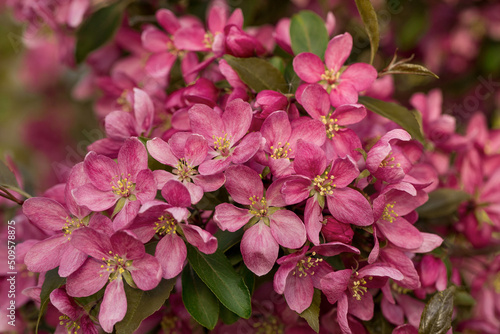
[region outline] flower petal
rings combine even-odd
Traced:
[[[127,268],[131,275],[134,281],[138,288],[145,291],[153,289],[158,285],[161,280],[162,276],[162,269],[158,260],[153,256],[149,254],[146,254],[141,258],[133,261],[131,266]]]
[[[66,287],[67,294],[73,297],[87,297],[99,291],[108,282],[109,274],[105,269],[101,268],[103,261],[98,261],[90,257],[81,267],[67,278]]]
[[[170,234],[165,236],[158,242],[155,253],[155,256],[158,260],[162,268],[162,276],[166,279],[170,279],[178,275],[182,271],[187,255],[187,251],[186,246],[181,238],[175,234]]]
[[[214,220],[216,222],[220,229],[229,231],[234,232],[238,230],[246,224],[252,217],[248,209],[237,208],[237,207],[231,204],[227,203],[223,203],[218,205],[215,209]]]
[[[241,139],[245,135],[249,128],[253,117],[252,113],[252,109],[249,103],[244,101],[240,99],[235,99],[227,104],[224,112],[222,115],[222,121],[224,125],[225,133],[229,136],[231,143],[235,143]]]
[[[259,276],[262,276],[268,273],[274,265],[278,256],[279,246],[272,235],[269,227],[262,222],[259,222],[247,230],[244,234],[241,241],[241,251],[245,265],[254,273]]]
[[[366,198],[361,193],[356,190],[345,187],[347,188],[334,189],[332,195],[327,196],[327,202],[328,208],[333,217],[342,222],[352,224],[359,226],[368,226],[372,224],[374,220],[373,217],[372,207]]]
[[[233,199],[238,203],[246,205],[250,205],[252,202],[249,198],[254,196],[262,198],[264,190],[262,180],[256,171],[246,166],[240,165],[228,167],[225,173],[226,179],[225,187]]]
[[[298,270],[295,275],[288,275],[287,278],[284,293],[285,298],[289,307],[294,311],[298,313],[302,313],[305,310],[311,305],[313,298],[314,292],[314,288],[312,283],[311,278],[306,276],[302,277],[299,276]]]
[[[296,214],[288,210],[279,210],[269,216],[271,233],[277,242],[282,246],[287,248],[296,249],[302,247],[306,240],[306,232],[304,224]]]
[[[162,189],[161,193],[167,202],[169,204],[175,207],[187,207],[191,206],[191,197],[188,189],[180,182],[175,180],[171,180],[166,183]]]
[[[321,75],[324,74],[325,70],[324,64],[318,56],[312,53],[304,52],[296,56],[293,60],[293,66],[296,73],[302,80],[308,83],[315,83],[321,80]]]
[[[345,34],[338,35],[333,38],[330,41],[325,52],[325,61],[327,68],[331,71],[335,73],[341,68],[349,56],[351,52],[353,44],[352,36],[348,33],[343,33]]]
[[[184,224],[180,224],[181,227],[188,242],[199,249],[202,252],[206,254],[210,254],[214,253],[217,249],[218,242],[216,238],[210,233],[195,225]]]
[[[125,178],[129,173],[132,181],[135,181],[137,174],[141,171],[148,168],[148,154],[146,148],[137,138],[133,137],[126,140],[119,152],[117,160],[120,171]]]
[[[170,145],[161,139],[156,137],[146,143],[148,152],[153,158],[161,163],[174,167],[178,164],[178,159],[171,150]]]
[[[330,273],[324,276],[321,280],[321,289],[326,296],[329,302],[333,304],[339,300],[348,288],[348,286],[352,272],[353,271],[349,269],[345,269]]]
[[[52,199],[40,197],[35,197],[33,198],[29,198],[22,204],[23,212],[34,225],[43,230],[54,231],[60,231],[66,223],[66,219],[69,218],[69,214],[62,205]]]
[[[100,307],[99,316],[99,323],[104,331],[111,333],[115,324],[120,321],[124,318],[127,310],[127,301],[125,293],[122,279],[120,278],[114,280],[109,283],[105,290],[103,300]]]

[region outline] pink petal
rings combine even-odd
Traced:
[[[61,254],[60,266],[58,272],[60,277],[66,277],[70,275],[83,265],[83,264],[87,258],[87,254],[75,248],[69,243]]]
[[[348,311],[348,298],[346,294],[342,294],[339,299],[338,301],[337,308],[337,320],[341,330],[342,334],[352,334],[352,331],[350,329],[347,317]]]
[[[208,175],[207,176],[201,175],[195,176],[193,179],[194,183],[202,188],[204,192],[211,192],[217,190],[224,184],[226,180],[224,174],[222,173],[218,173],[220,174]]]
[[[318,56],[314,54],[305,52],[296,56],[293,60],[293,66],[296,73],[302,80],[308,83],[315,83],[321,80],[321,75],[324,74],[325,70],[324,64]]]
[[[180,24],[176,16],[170,10],[161,8],[157,11],[155,15],[158,22],[168,33],[172,35],[173,34],[180,28]]]
[[[153,173],[157,187],[158,190],[161,190],[166,183],[171,180],[177,180],[178,178],[177,176],[170,173],[164,170],[154,170]]]
[[[221,4],[214,3],[208,12],[207,24],[210,32],[214,33],[223,31],[226,24],[227,17],[228,13],[227,7]]]
[[[259,276],[262,276],[268,273],[274,265],[278,256],[279,246],[272,235],[269,227],[262,222],[259,222],[247,230],[244,234],[241,241],[241,251],[245,265],[254,273]]]
[[[91,210],[97,212],[106,210],[110,208],[115,204],[119,197],[114,193],[110,191],[102,191],[97,188],[92,184],[87,184],[73,191],[73,195],[78,205],[85,206]]]
[[[187,255],[187,251],[186,246],[181,238],[175,234],[170,234],[163,237],[158,243],[156,249],[155,256],[158,260],[162,268],[162,276],[166,279],[170,279],[178,275],[182,271]]]
[[[134,260],[143,258],[146,253],[143,244],[138,240],[131,236],[125,232],[119,231],[112,235],[110,239],[111,244],[113,252],[120,256],[129,260]]]
[[[231,232],[235,232],[245,225],[245,224],[254,216],[250,214],[248,209],[244,209],[238,208],[231,204],[227,203],[223,203],[218,205],[215,209],[214,220],[217,224],[222,230],[227,230]]]
[[[369,291],[362,295],[361,300],[355,299],[352,294],[348,294],[349,313],[364,321],[368,321],[372,319],[374,312],[374,306],[373,297]]]
[[[213,136],[218,137],[223,136],[224,128],[224,124],[220,116],[211,108],[205,105],[197,104],[192,107],[188,110],[190,121],[191,127],[195,133],[198,133],[205,137],[209,143],[213,143]]]
[[[390,266],[379,263],[375,264],[369,265],[362,268],[358,271],[360,277],[374,276],[381,277],[387,277],[397,281],[403,280],[404,276],[399,270]]]
[[[78,315],[77,312],[77,308],[72,301],[64,289],[59,288],[54,290],[50,294],[50,302],[56,307],[58,311],[66,315],[71,319],[76,319]]]
[[[362,147],[361,141],[357,134],[352,129],[346,128],[345,129],[341,129],[335,133],[335,136],[331,139],[326,139],[324,146],[325,151],[328,158],[334,158],[339,157],[344,158],[348,155],[354,158],[362,155],[355,150]]]
[[[43,230],[56,231],[60,231],[66,223],[66,219],[69,218],[69,214],[62,205],[52,199],[40,197],[34,197],[26,200],[23,204],[23,212],[30,220],[33,223],[38,227]]]
[[[105,119],[105,128],[107,136],[112,139],[123,140],[133,135],[138,135],[135,131],[135,121],[133,117],[130,113],[119,110],[116,110],[107,115]]]
[[[421,235],[423,239],[423,241],[422,245],[418,248],[414,250],[412,250],[412,252],[417,253],[426,253],[430,252],[438,247],[442,244],[443,240],[441,237],[435,234],[420,232]]]
[[[287,248],[296,249],[302,247],[306,240],[306,232],[304,224],[296,214],[288,210],[279,210],[269,216],[270,222],[270,226],[271,232],[276,241],[282,246]]]
[[[202,252],[206,254],[210,254],[214,253],[217,249],[217,244],[218,244],[217,240],[213,235],[196,225],[180,224],[185,236],[187,241],[191,244],[196,247]]]
[[[219,159],[214,159],[205,161],[199,165],[199,166],[198,170],[200,174],[205,175],[212,175],[220,173],[224,171],[230,165],[232,161],[231,156],[228,156],[230,157]]]
[[[89,255],[96,259],[101,260],[103,257],[107,259],[109,256],[109,251],[112,250],[111,241],[110,243],[109,237],[90,228],[82,228],[74,232],[71,238],[72,246]]]
[[[306,142],[319,146],[323,145],[326,139],[325,126],[321,121],[314,119],[301,122],[301,123],[293,128],[289,141],[291,145],[290,146],[292,150],[291,154],[294,158],[296,151],[296,144],[299,139],[301,139]]]
[[[238,203],[246,205],[250,205],[252,202],[250,198],[254,196],[262,199],[264,190],[262,181],[258,173],[254,170],[246,166],[240,165],[228,167],[225,173],[226,179],[225,187],[233,199]]]
[[[197,27],[184,27],[176,31],[174,35],[174,43],[176,47],[180,50],[195,51],[206,51],[207,47],[204,42],[205,36],[205,32],[203,28]]]
[[[378,74],[376,69],[372,66],[368,64],[364,63],[356,63],[347,67],[347,69],[341,74],[340,79],[342,81],[347,81],[359,92],[369,89],[370,87],[377,77]]]
[[[322,209],[319,204],[315,198],[309,198],[306,203],[304,214],[304,218],[305,226],[309,240],[315,245],[320,245],[319,235],[323,226],[322,223],[323,217],[322,213]]]
[[[148,94],[142,90],[134,87],[134,113],[137,126],[140,131],[136,134],[142,134],[143,132],[147,136],[150,129],[151,129],[154,116],[155,109],[152,101]]]
[[[77,205],[76,201],[73,196],[72,191],[77,188],[89,182],[90,181],[84,171],[83,162],[80,162],[73,167],[68,178],[65,189],[65,193],[64,193],[66,205],[71,213],[78,218],[82,218],[90,214],[91,212],[88,208]],[[24,204],[26,204],[26,200]]]
[[[397,217],[392,223],[384,220],[379,220],[377,223],[377,227],[390,242],[399,247],[405,249],[415,249],[420,247],[423,243],[423,239],[418,229],[401,217]]]
[[[117,160],[120,171],[126,178],[128,174],[132,175],[130,177],[134,182],[139,171],[143,170],[148,168],[148,154],[146,148],[137,138],[133,137],[126,140],[119,152]]]
[[[288,276],[296,267],[296,263],[298,262],[291,261],[283,264],[279,267],[274,276],[273,283],[274,290],[279,294],[283,294],[285,290],[286,282]]]
[[[192,134],[187,138],[184,150],[184,157],[190,166],[197,166],[204,161],[207,155],[208,150],[208,146],[207,142],[204,137],[200,135]]]
[[[354,87],[350,83],[346,82],[340,82],[336,87],[332,89],[329,96],[331,105],[334,107],[338,107],[347,104],[355,104],[358,100],[358,93]]]
[[[328,44],[325,54],[325,61],[327,68],[331,71],[335,73],[341,68],[349,56],[351,52],[353,44],[352,36],[348,32],[340,35],[335,36]]]
[[[314,119],[321,120],[321,116],[325,116],[330,112],[331,106],[328,94],[325,89],[321,86],[317,84],[312,84],[306,86],[301,95],[300,102],[303,106],[307,113]]]
[[[313,298],[314,292],[314,288],[310,277],[305,276],[300,278],[298,270],[295,275],[288,275],[284,292],[284,295],[288,305],[292,310],[298,313],[301,313],[305,310],[311,305]]]
[[[321,148],[316,145],[305,142],[306,141],[299,140],[297,143],[297,148],[296,157],[294,163],[294,168],[297,174],[305,176],[311,179],[313,179],[317,176],[322,174],[325,170],[327,165],[325,153]]]
[[[353,160],[348,155],[345,159],[338,158],[334,161],[331,169],[328,176],[334,176],[333,182],[337,188],[342,188],[346,187],[359,175],[359,171],[357,166]]]
[[[102,191],[107,191],[112,189],[110,183],[114,176],[119,175],[119,170],[117,164],[111,159],[102,155],[98,155],[94,152],[89,152],[86,156],[84,162],[84,168],[85,172],[96,188]]]
[[[321,281],[321,289],[326,296],[329,302],[332,304],[336,303],[344,294],[344,293],[348,288],[348,286],[352,272],[349,268],[344,270],[341,270],[327,274]]]
[[[231,143],[235,143],[239,140],[245,135],[249,128],[252,120],[252,109],[250,104],[240,99],[236,99],[227,104],[225,111],[222,116],[222,120],[224,124],[225,132],[229,135]]]
[[[334,118],[338,119],[337,123],[342,126],[349,125],[357,123],[361,121],[366,117],[367,113],[366,109],[363,105],[359,104],[348,104],[337,107],[332,115]]]
[[[342,253],[347,252],[353,253],[360,254],[360,252],[356,247],[349,245],[345,244],[341,242],[334,241],[334,242],[323,243],[323,244],[312,247],[310,251],[315,252],[321,255],[328,256],[328,257],[335,256]]]
[[[100,307],[99,316],[99,323],[104,331],[111,333],[115,324],[120,321],[124,318],[127,310],[127,301],[122,280],[121,277],[110,282],[106,288],[104,295],[103,300]]]
[[[278,142],[280,145],[284,145],[287,143],[291,133],[291,126],[288,117],[287,113],[283,111],[276,111],[267,117],[261,127],[260,131],[262,135],[266,140],[266,146],[270,151],[268,152],[273,152],[273,149],[270,149],[271,146],[278,147]]]
[[[187,207],[191,206],[191,198],[190,194],[188,190],[181,182],[174,180],[169,180],[162,189],[161,194],[169,204],[175,207]]]
[[[140,201],[136,200],[137,201],[131,201],[125,198],[125,203],[122,209],[118,213],[115,217],[113,221],[113,229],[117,231],[128,228],[132,222],[135,217],[136,217],[141,205]]]
[[[145,203],[154,199],[156,195],[157,184],[153,172],[148,169],[144,169],[138,173],[136,183],[135,194],[137,198],[141,203]]]
[[[373,214],[371,205],[365,197],[359,192],[350,188],[343,188],[341,189],[334,189],[333,195],[327,196],[327,202],[330,213],[338,220],[345,223],[353,224],[359,226],[370,226],[373,222]]]
[[[59,266],[62,256],[62,252],[66,249],[68,240],[66,236],[61,234],[56,235],[41,241],[32,246],[26,255],[24,261],[29,270],[35,272],[45,272]]]
[[[182,184],[186,187],[189,193],[190,197],[191,204],[195,204],[199,202],[202,198],[204,194],[204,192],[203,188],[196,184],[189,182],[183,182]]]
[[[164,164],[174,167],[178,164],[178,158],[174,154],[171,149],[169,144],[168,144],[160,138],[155,138],[146,142],[146,146],[147,144],[147,149],[150,155],[156,160]]]
[[[261,145],[261,132],[251,132],[242,139],[239,145],[236,146],[233,152],[232,157],[232,161],[236,164],[241,164],[246,162],[256,154],[259,149]]]
[[[281,191],[285,201],[287,205],[295,204],[301,202],[309,197],[310,192],[311,180],[308,178],[300,176],[292,176],[286,179],[283,186]]]
[[[266,199],[269,206],[276,207],[284,207],[287,205],[281,193],[281,190],[284,185],[285,181],[287,181],[287,178],[280,178],[282,179],[275,180],[268,188],[266,192]]]
[[[143,47],[147,50],[151,52],[167,52],[167,43],[171,43],[171,39],[163,32],[153,27],[147,27],[141,35],[141,39]]]
[[[66,287],[67,294],[73,297],[87,297],[99,291],[108,282],[109,274],[105,269],[101,268],[101,266],[104,262],[90,258],[75,272],[67,278]]]
[[[153,255],[146,254],[141,258],[133,261],[132,266],[128,267],[128,271],[129,271],[134,281],[138,288],[145,291],[153,289],[158,285],[161,280],[162,276],[162,269],[158,261]]]

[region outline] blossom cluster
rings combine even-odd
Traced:
[[[94,108],[107,136],[92,143],[84,159],[70,168],[66,179],[38,196],[25,199],[17,220],[27,229],[18,248],[18,271],[26,274],[19,283],[26,288],[21,306],[31,300],[50,304],[45,321],[59,332],[77,333],[120,332],[119,327],[134,308],[134,293],[168,289],[163,286],[173,281],[163,303],[144,317],[138,332],[154,330],[189,332],[202,331],[200,324],[220,334],[236,330],[295,333],[313,331],[307,312],[314,312],[321,321],[320,333],[368,333],[367,324],[379,313],[395,333],[418,333],[425,305],[434,293],[445,291],[449,286],[466,287],[478,303],[471,318],[457,324],[459,328],[494,334],[499,330],[500,257],[477,256],[471,260],[451,247],[442,247],[449,229],[455,231],[459,242],[478,250],[497,246],[500,229],[500,143],[499,130],[489,130],[484,115],[477,113],[470,121],[464,134],[458,134],[455,117],[442,113],[442,93],[438,90],[414,94],[410,100],[419,131],[392,114],[384,115],[370,101],[380,102],[384,109],[393,105],[394,80],[366,62],[348,62],[354,42],[350,32],[335,33],[335,17],[329,12],[321,24],[328,37],[322,52],[296,52],[292,40],[291,20],[285,17],[274,26],[244,28],[243,12],[216,0],[208,9],[206,21],[162,8],[155,11],[155,22],[134,30],[125,21],[110,44],[92,53],[87,62],[91,71],[80,82],[78,88],[83,95],[101,92]],[[213,273],[199,271],[199,260],[221,255],[233,267],[249,271],[243,290],[252,296],[252,313],[245,318],[223,300],[210,283]],[[55,1],[43,1],[44,12],[29,2],[13,5],[18,17],[33,24],[40,15],[61,38],[94,11],[88,1],[73,0],[62,10]],[[238,316],[232,322],[222,317],[211,327],[187,301],[197,286],[185,285],[193,272],[200,285],[207,286],[224,307]],[[434,227],[447,213],[432,211],[432,204],[454,192],[463,195],[451,212],[456,220],[452,226]],[[278,47],[289,65],[282,72],[268,61]],[[295,76],[283,86],[272,85],[275,70],[283,80],[288,70]],[[262,75],[257,66],[240,60],[262,60],[273,69]],[[48,301],[41,298],[54,275],[62,283],[52,287]]]

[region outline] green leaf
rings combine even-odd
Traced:
[[[433,77],[439,79],[439,77],[434,73],[422,65],[414,64],[402,63],[404,64],[398,64],[388,70],[388,71],[384,72],[384,74],[409,74],[427,76]]]
[[[66,282],[66,278],[63,278],[58,275],[58,267],[48,271],[45,275],[45,279],[41,289],[40,298],[41,302],[40,309],[36,325],[36,329],[35,332],[38,333],[38,328],[42,317],[45,312],[50,301],[50,295],[52,291],[62,286]]]
[[[240,319],[240,317],[226,308],[222,303],[219,303],[219,307],[220,307],[219,313],[220,317],[224,324],[229,325],[234,323]]]
[[[457,211],[458,207],[465,201],[469,200],[470,196],[468,193],[454,189],[448,188],[441,188],[429,193],[429,200],[424,204],[417,209],[418,214],[419,212],[419,217],[427,219],[438,218],[447,216],[452,214]]]
[[[140,325],[143,320],[151,315],[159,309],[165,302],[168,299],[176,281],[175,279],[165,280],[163,278],[157,287],[151,290],[147,291],[133,288],[124,283],[124,286],[127,299],[127,312],[123,320],[119,322],[115,325],[116,334],[132,334]]]
[[[7,166],[4,162],[0,160],[0,184],[1,186],[10,187],[19,187],[15,175]]]
[[[451,286],[445,290],[437,293],[429,300],[423,311],[418,332],[420,334],[444,334],[451,328],[451,324],[453,309],[453,304],[455,291],[455,287]]]
[[[315,289],[313,299],[311,305],[305,310],[301,313],[299,315],[306,320],[310,327],[317,333],[319,332],[319,315],[321,299],[321,293],[319,290]]]
[[[222,252],[226,252],[228,250],[233,246],[240,242],[244,232],[243,228],[239,230],[234,232],[232,232],[219,230],[213,235],[217,238],[218,242],[218,249],[222,251]]]
[[[76,44],[75,53],[76,63],[82,63],[90,53],[104,45],[113,38],[122,21],[124,9],[128,2],[129,1],[118,1],[111,5],[100,9],[95,12],[86,20],[81,25],[76,34]]]
[[[218,321],[219,313],[219,302],[217,298],[198,276],[194,271],[191,266],[187,265],[183,271],[182,276],[182,300],[187,310],[195,320],[203,326],[211,330],[214,328]]]
[[[384,117],[393,121],[399,125],[411,135],[415,139],[419,141],[423,144],[425,144],[425,139],[422,128],[421,120],[421,116],[416,110],[409,110],[402,106],[397,104],[383,101],[366,96],[359,96],[359,103],[363,104],[366,108]]]
[[[378,49],[379,45],[380,36],[379,35],[379,29],[377,15],[370,0],[355,0],[357,7],[363,22],[370,41],[371,53],[371,57],[370,64],[372,64],[376,53]]]
[[[242,278],[236,272],[225,255],[219,249],[213,254],[205,254],[200,252],[194,247],[187,243],[187,254],[189,262],[197,274],[216,296],[219,300],[225,306],[231,311],[243,318],[249,318],[251,314],[251,300],[249,291]]]
[[[220,188],[220,189],[213,192],[206,192],[200,201],[196,204],[196,208],[200,210],[207,210],[211,211],[215,209],[216,206],[220,204],[228,201],[228,197],[229,195],[227,191],[224,187]]]
[[[290,24],[290,30],[291,46],[295,56],[303,52],[309,52],[319,56],[323,61],[328,42],[328,33],[326,29],[325,24],[321,17],[320,17],[312,11],[304,10],[292,17]]]
[[[224,58],[227,62],[237,73],[242,81],[257,93],[263,90],[272,90],[286,93],[288,90],[288,86],[281,72],[274,66],[266,60],[258,58],[237,58],[230,55],[225,55]]]

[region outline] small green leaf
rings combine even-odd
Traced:
[[[355,0],[357,7],[363,22],[370,41],[371,53],[371,57],[370,64],[372,64],[379,46],[379,42],[380,38],[379,33],[379,29],[377,15],[370,0]]]
[[[319,290],[315,289],[313,299],[311,305],[299,315],[306,320],[310,327],[317,333],[319,332],[319,315],[321,299],[321,293]]]
[[[36,325],[36,333],[38,333],[38,328],[42,317],[47,308],[48,304],[50,301],[50,296],[51,292],[63,285],[66,281],[66,278],[63,278],[58,275],[58,267],[48,271],[45,275],[45,279],[41,289],[40,298],[41,301],[39,314]]]
[[[217,238],[218,242],[218,249],[222,251],[222,252],[226,252],[228,250],[233,246],[240,242],[244,232],[243,228],[239,230],[234,232],[224,231],[220,230],[216,232],[214,236]]]
[[[469,307],[473,306],[477,303],[476,302],[475,298],[471,296],[468,292],[464,291],[457,291],[455,294],[454,302],[456,306],[460,306]]]
[[[219,302],[217,298],[203,282],[189,265],[183,270],[182,277],[182,300],[187,310],[195,320],[203,326],[211,330],[214,328],[218,321],[219,313]]]
[[[81,25],[76,34],[76,44],[75,53],[76,63],[82,63],[90,53],[104,45],[113,38],[122,21],[125,6],[127,5],[128,1],[118,1],[111,5],[100,9],[95,12],[86,20]]]
[[[249,291],[242,277],[238,275],[225,255],[219,250],[212,254],[205,254],[200,252],[194,247],[187,243],[187,254],[189,262],[197,274],[216,296],[219,300],[225,306],[231,311],[244,318],[249,318],[251,314],[251,300]]]
[[[19,187],[15,175],[7,166],[4,162],[0,160],[0,186],[9,187]]]
[[[451,328],[451,324],[453,309],[453,304],[455,291],[455,287],[451,286],[445,290],[437,293],[431,298],[425,307],[421,317],[418,333],[421,334],[444,334]]]
[[[393,121],[399,125],[411,135],[415,139],[419,141],[423,144],[425,144],[425,138],[423,133],[420,114],[414,110],[409,110],[402,106],[397,104],[379,100],[366,96],[359,96],[359,103],[363,104],[366,108],[388,119]]]
[[[439,77],[434,73],[425,67],[421,65],[415,64],[404,63],[402,64],[398,64],[391,68],[387,71],[384,72],[384,74],[409,74],[427,76],[433,77],[437,79],[439,79]]]
[[[225,55],[224,58],[227,62],[237,73],[242,81],[252,89],[257,92],[264,90],[272,90],[286,93],[288,90],[288,86],[281,72],[269,62],[263,59],[257,58],[237,58],[230,55]]]
[[[319,56],[323,61],[328,42],[328,33],[326,29],[325,24],[321,17],[320,17],[312,11],[304,10],[292,17],[290,24],[290,30],[291,46],[295,56],[303,52],[309,52]]]
[[[176,281],[175,279],[167,280],[163,279],[156,288],[148,291],[144,291],[139,289],[135,289],[125,284],[124,285],[127,301],[127,312],[123,320],[119,322],[115,325],[116,334],[132,334],[140,325],[143,320],[151,315],[159,309],[169,297]]]
[[[419,212],[419,217],[427,219],[438,218],[447,216],[452,214],[457,211],[458,207],[465,201],[469,200],[470,196],[468,193],[454,189],[448,188],[441,188],[429,193],[429,200],[424,204],[417,209],[418,214]]]

